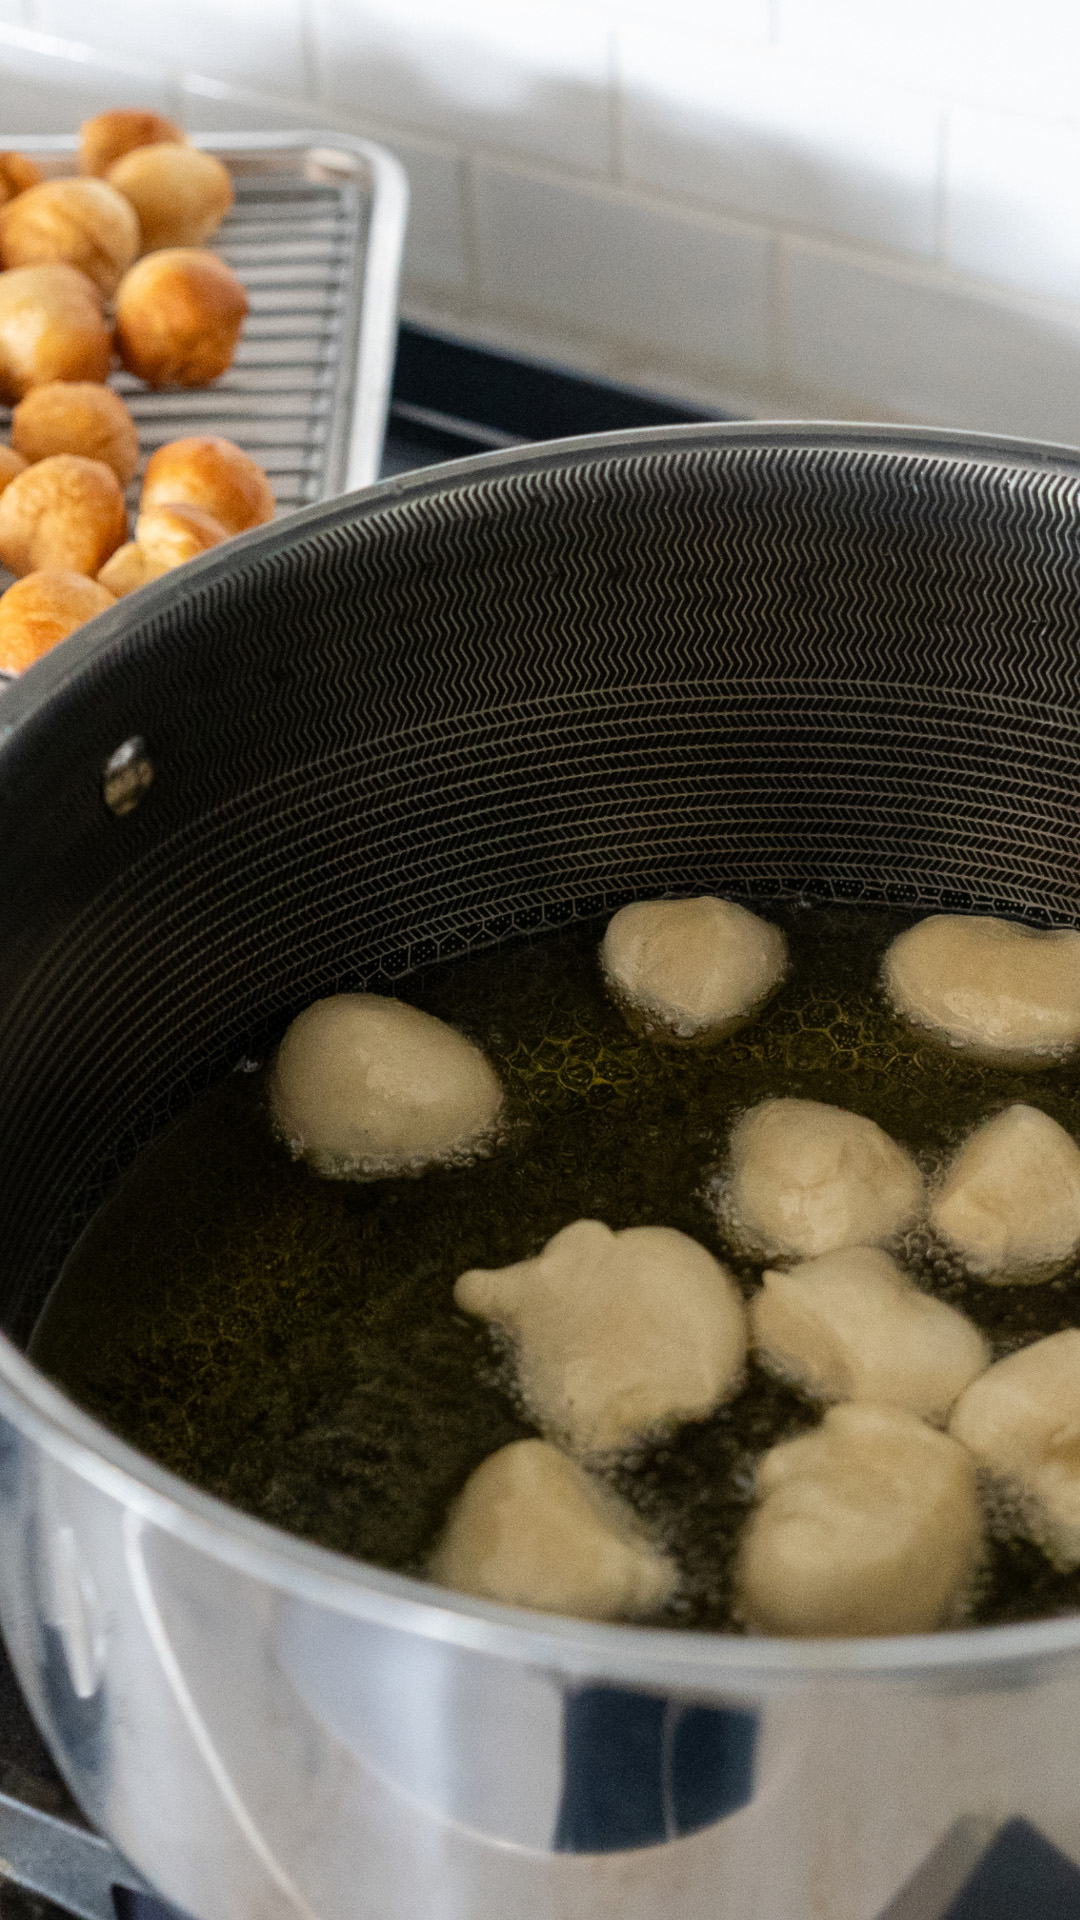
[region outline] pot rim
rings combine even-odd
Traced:
[[[1000,1685],[1015,1684],[1019,1668],[1054,1666],[1080,1653],[1080,1613],[1043,1621],[882,1638],[802,1640],[589,1622],[471,1599],[315,1545],[206,1494],[137,1451],[72,1402],[5,1336],[0,1333],[0,1415],[90,1486],[191,1547],[275,1589],[282,1597],[485,1654],[586,1678],[735,1699],[827,1681],[940,1683],[945,1671],[959,1684],[986,1686],[992,1667]],[[1080,481],[1080,448],[941,428],[818,421],[768,421],[668,426],[590,435],[475,456],[384,481],[245,534],[139,591],[139,625],[148,628],[197,588],[243,567],[246,556],[283,550],[311,532],[434,496],[460,491],[497,474],[535,472],[693,445],[742,449],[780,444],[829,451],[865,450],[1014,466]],[[5,755],[43,719],[53,700],[94,672],[95,663],[127,637],[132,608],[123,600],[53,649],[4,692],[0,707],[0,779]]]

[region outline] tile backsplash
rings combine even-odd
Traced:
[[[0,133],[53,132],[106,105],[140,101],[175,112],[191,129],[330,126],[369,134],[400,154],[413,188],[403,305],[413,317],[722,408],[755,414],[916,420],[1080,442],[1080,8],[1066,0],[816,0],[184,0],[0,0]]]

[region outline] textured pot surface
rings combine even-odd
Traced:
[[[706,891],[982,909],[1080,925],[1080,459],[1065,450],[888,429],[705,427],[614,436],[488,458],[376,489],[247,536],[116,607],[39,664],[0,700],[0,1299],[0,1611],[20,1676],[55,1754],[86,1810],[165,1896],[200,1920],[296,1914],[349,1920],[873,1920],[923,1868],[920,1914],[940,1913],[995,1829],[1019,1816],[1080,1859],[1080,1619],[899,1641],[801,1644],[588,1626],[459,1601],[280,1535],[175,1481],[82,1416],[20,1353],[65,1251],[143,1142],[317,993],[392,986],[417,965],[658,892]]]

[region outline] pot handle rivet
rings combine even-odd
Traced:
[[[121,817],[131,812],[138,806],[154,777],[154,768],[143,737],[136,735],[123,742],[106,761],[103,771],[102,787],[105,803],[116,816]]]

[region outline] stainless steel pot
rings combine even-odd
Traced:
[[[999,1829],[1019,1818],[1080,1860],[1080,1619],[884,1642],[790,1643],[588,1625],[471,1603],[316,1549],[244,1517],[160,1471],[79,1412],[19,1352],[64,1252],[141,1141],[316,992],[397,981],[412,965],[657,890],[690,888],[983,907],[1064,924],[1080,921],[1080,458],[1066,450],[891,429],[704,428],[620,435],[486,458],[381,487],[248,536],[121,604],[47,658],[0,700],[0,1297],[0,1615],[19,1675],[52,1749],[86,1812],[165,1896],[201,1920],[587,1920],[931,1920]]]

